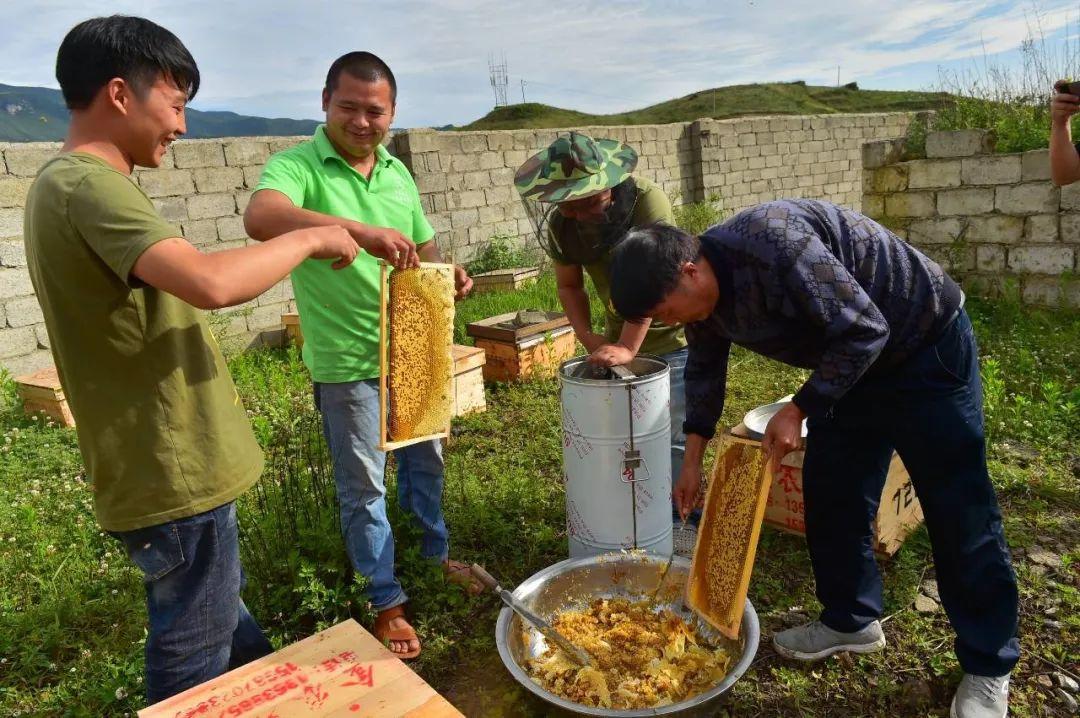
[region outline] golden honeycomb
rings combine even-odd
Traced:
[[[556,695],[587,706],[621,710],[657,707],[681,702],[713,687],[728,673],[732,656],[725,647],[711,645],[680,616],[667,609],[657,610],[652,600],[594,599],[586,608],[561,610],[553,618],[552,625],[571,642],[589,653],[594,665],[582,668],[556,647],[549,645],[545,653],[526,662],[525,667],[534,681]]]
[[[389,331],[387,382],[389,397],[388,432],[390,440],[399,441],[442,433],[449,425],[452,408],[452,347],[454,308],[454,280],[451,265],[422,265],[421,267],[394,271],[390,274],[387,308]]]
[[[728,439],[719,452],[703,511],[698,540],[687,588],[688,604],[729,638],[736,638],[739,630],[763,512],[771,479],[768,473],[766,455],[755,446]]]

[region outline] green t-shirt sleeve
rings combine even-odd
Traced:
[[[407,175],[413,198],[413,215],[411,239],[418,245],[425,244],[434,237],[435,231],[424,213],[419,193],[415,182],[406,170],[403,174]]]
[[[272,156],[263,169],[259,182],[254,191],[271,189],[286,195],[296,207],[303,207],[310,173],[302,161],[287,152],[281,152]]]
[[[641,226],[658,222],[663,222],[671,225],[675,224],[671,202],[662,189],[655,185],[649,185],[639,198],[638,205],[635,210],[635,226]]]
[[[69,197],[68,216],[70,223],[95,253],[118,277],[130,286],[142,286],[131,273],[134,264],[146,249],[161,240],[182,236],[181,231],[160,217],[148,196],[127,177],[115,171],[90,172]]]

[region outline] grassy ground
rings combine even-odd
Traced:
[[[9,381],[0,392],[0,657],[0,715],[122,715],[139,709],[145,613],[138,573],[94,523],[74,433],[20,414]],[[992,475],[1001,498],[1021,588],[1023,656],[1013,686],[1013,716],[1062,715],[1050,678],[1055,665],[1080,673],[1080,480],[1080,386],[1077,379],[1080,316],[1023,309],[1017,303],[971,304],[982,351]],[[249,575],[248,602],[279,646],[346,617],[369,618],[360,583],[348,570],[335,524],[332,484],[305,373],[293,351],[259,351],[232,358],[231,367],[269,458],[264,481],[241,502],[244,559]],[[566,556],[557,385],[551,380],[488,387],[489,411],[458,421],[447,453],[446,509],[454,557],[483,563],[511,584]],[[918,613],[912,606],[921,585],[934,577],[927,538],[920,530],[884,568],[889,650],[864,658],[841,657],[809,668],[778,661],[764,639],[754,667],[736,685],[724,710],[735,715],[947,715],[948,700],[959,675],[946,619],[940,612]],[[494,623],[499,607],[493,596],[468,600],[419,557],[404,515],[391,511],[400,546],[399,567],[426,650],[415,668],[470,716],[542,716],[546,711],[508,677],[494,650]],[[802,539],[765,530],[750,591],[766,636],[816,612],[813,585]],[[796,389],[804,374],[738,350],[730,371],[730,397],[722,421],[733,424],[747,409]],[[457,336],[471,319],[517,308],[556,308],[553,282],[549,279],[516,294],[481,295],[460,304]]]
[[[865,90],[843,87],[811,86],[798,82],[787,83],[762,83],[721,87],[702,91],[633,111],[608,115],[596,115],[535,103],[527,103],[497,108],[484,117],[459,129],[476,130],[648,124],[687,122],[704,117],[724,118],[751,115],[857,113],[939,109],[949,96],[939,92]]]

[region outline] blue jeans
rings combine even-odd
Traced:
[[[941,602],[956,633],[955,652],[964,672],[984,676],[1007,675],[1019,657],[1016,581],[1003,532],[999,507],[987,472],[980,377],[974,332],[963,310],[940,337],[894,370],[862,378],[824,417],[810,419],[803,471],[807,539],[824,623],[835,630],[849,632],[863,627],[882,615],[882,583],[874,557],[872,522],[877,513],[892,452],[896,450],[905,464],[922,508],[931,542]]]
[[[147,702],[153,704],[272,652],[272,647],[240,597],[244,582],[238,547],[238,534],[235,503],[230,502],[208,512],[162,524],[126,532],[111,532],[124,546],[130,558],[143,571],[150,627],[145,646]]]
[[[672,490],[680,475],[684,457],[686,437],[682,429],[685,418],[685,369],[689,350],[686,347],[661,356],[669,364],[671,441],[671,474]],[[701,512],[695,508],[688,517],[688,523],[696,527],[699,523]],[[673,523],[681,524],[679,513],[673,502]]]
[[[340,511],[340,522],[348,556],[355,570],[369,580],[367,592],[374,608],[380,611],[405,603],[408,599],[394,573],[394,541],[386,510],[385,453],[377,449],[380,429],[378,379],[341,383],[315,383],[315,402],[322,415],[324,432],[331,453]],[[421,555],[441,563],[448,558],[448,535],[441,504],[444,479],[441,443],[436,440],[415,444],[396,450],[398,501],[402,510],[410,514],[422,530]]]

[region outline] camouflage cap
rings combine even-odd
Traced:
[[[583,134],[572,132],[566,137],[560,137],[547,148],[526,161],[515,173],[515,187],[523,198],[556,203],[588,197],[615,186],[628,179],[638,160],[638,155],[631,147],[616,140],[608,139],[595,140]]]

